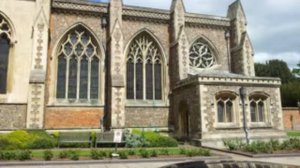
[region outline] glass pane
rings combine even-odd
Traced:
[[[218,122],[224,122],[224,103],[221,101],[219,101],[217,105],[218,109]]]
[[[257,121],[256,118],[256,103],[255,102],[251,102],[250,104],[250,108],[251,120],[252,122],[256,122]]]
[[[70,37],[70,39],[73,45],[74,44],[77,42],[78,38],[77,39],[77,34],[73,33],[72,33]]]
[[[59,98],[65,98],[66,75],[66,60],[63,55],[58,58],[57,80],[57,90],[56,97]]]
[[[228,122],[232,122],[233,121],[232,117],[233,118],[232,114],[233,112],[233,106],[232,102],[228,101],[226,104],[226,119],[227,117],[226,121]]]
[[[259,117],[259,121],[262,122],[264,121],[264,103],[263,102],[259,102],[258,107],[258,111],[259,115],[258,113]]]
[[[98,99],[99,87],[99,59],[96,57],[94,57],[91,63],[91,79],[90,94],[90,98],[93,99]]]
[[[143,65],[140,61],[139,63],[136,63],[136,99],[143,99]]]
[[[127,99],[134,99],[134,90],[133,92],[134,88],[134,64],[130,62],[127,62]]]
[[[76,52],[77,56],[81,56],[81,55],[83,51],[83,46],[80,44],[79,43],[76,47]]]
[[[89,37],[88,34],[87,36],[85,32],[81,37],[81,40],[84,45],[86,45],[89,41]]]
[[[80,72],[80,96],[79,94],[80,99],[87,99],[88,85],[88,62],[87,57],[83,57],[81,61]]]
[[[5,37],[2,36],[0,39],[0,93],[6,93],[7,77],[8,60],[9,50],[9,40]]]
[[[94,52],[94,47],[92,45],[88,45],[86,49],[86,53],[88,56],[92,56]]]
[[[162,93],[161,78],[161,64],[155,64],[155,99],[157,100],[161,100],[162,98]]]
[[[150,100],[153,100],[153,64],[151,63],[147,63],[146,66],[146,98]]]
[[[72,52],[72,45],[69,43],[68,43],[64,45],[64,51],[67,56],[71,54]]]
[[[77,61],[74,56],[70,59],[69,66],[69,83],[68,90],[69,88],[68,93],[68,98],[72,99],[76,99],[77,93]]]

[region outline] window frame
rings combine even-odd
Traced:
[[[250,93],[248,97],[249,103],[249,109],[248,107],[249,113],[249,119],[250,127],[254,128],[259,127],[270,127],[271,123],[270,122],[270,97],[268,94],[259,92],[255,92],[251,94]],[[263,117],[261,121],[260,119],[259,108],[258,106],[260,102],[262,102],[264,106],[263,108],[264,110]],[[251,105],[253,103],[255,103],[255,115],[256,120],[254,121],[252,121],[251,112],[252,112]]]

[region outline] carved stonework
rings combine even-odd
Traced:
[[[180,75],[180,79],[184,79],[188,77],[189,63],[189,45],[188,40],[183,28],[182,27],[181,34],[179,36],[178,47],[179,53],[178,51],[179,62],[177,63],[181,64],[179,66]]]
[[[42,60],[43,50],[42,52],[43,48],[43,34],[45,26],[43,23],[39,23],[37,26],[38,30],[37,41],[36,56],[35,61],[34,69],[43,69]]]
[[[43,111],[44,105],[43,107],[44,101],[44,84],[30,84],[30,95],[28,104],[27,121],[27,128],[32,129],[39,129],[43,128]]]

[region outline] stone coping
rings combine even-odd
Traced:
[[[87,12],[99,14],[101,13],[108,14],[108,3],[90,2],[85,1],[81,0],[54,0],[52,4],[52,8],[58,9],[62,9],[63,12],[69,12],[65,10],[76,11]],[[123,5],[123,16],[131,18],[145,18],[163,21],[168,23],[171,18],[171,11],[169,10],[160,9],[145,7],[127,5]],[[220,16],[209,15],[192,13],[186,13],[185,16],[187,23],[194,25],[208,25],[213,26],[230,27],[230,19],[226,17]]]
[[[282,110],[299,110],[299,107],[282,107]]]
[[[290,153],[274,154],[256,154],[250,153],[239,151],[232,151],[225,149],[214,148],[205,146],[202,146],[202,148],[204,148],[217,151],[228,153],[240,155],[252,158],[263,158],[280,157],[291,157],[300,156],[300,153]]]
[[[0,163],[0,167],[5,166],[26,166],[36,166],[57,165],[75,165],[96,164],[106,164],[127,163],[133,163],[154,162],[176,162],[197,161],[219,161],[232,160],[232,158],[228,156],[212,156],[208,157],[192,157],[172,158],[159,158],[139,159],[128,159],[124,160],[120,159],[98,160],[82,160],[74,161],[70,160],[66,161],[1,161]]]
[[[179,81],[174,88],[175,88],[175,90],[185,86],[201,84],[227,84],[236,85],[241,86],[239,85],[246,86],[271,86],[280,87],[281,85],[281,81],[279,78],[257,77],[238,76],[232,77],[227,76],[227,77],[212,75],[214,76],[206,75],[193,75],[195,76],[191,76],[186,79]]]

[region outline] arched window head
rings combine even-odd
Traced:
[[[217,112],[218,122],[221,123],[229,123],[234,122],[234,105],[236,96],[233,94],[229,92],[222,92],[216,95],[217,105]]]
[[[58,59],[57,74],[57,82],[56,97],[59,99],[66,99],[71,100],[78,101],[82,100],[86,102],[88,100],[94,100],[98,99],[99,95],[99,90],[100,52],[99,46],[94,38],[89,31],[82,26],[77,26],[66,34],[61,44],[57,55]]]
[[[193,68],[199,68],[203,69],[212,67],[216,63],[216,59],[214,54],[212,50],[207,43],[206,44],[202,38],[199,38],[194,42],[190,48],[189,58],[190,62],[190,66]]]
[[[253,94],[249,96],[250,106],[250,110],[251,118],[251,122],[263,122],[265,121],[266,111],[266,101],[268,97],[266,95],[262,94]]]
[[[11,36],[11,29],[8,23],[1,14],[0,16],[0,94],[6,94],[7,90],[7,79],[8,67],[9,55]]]
[[[162,60],[162,53],[157,43],[152,36],[146,32],[141,33],[132,40],[128,49],[127,54],[127,99],[138,100],[162,100],[162,75],[163,71]]]

